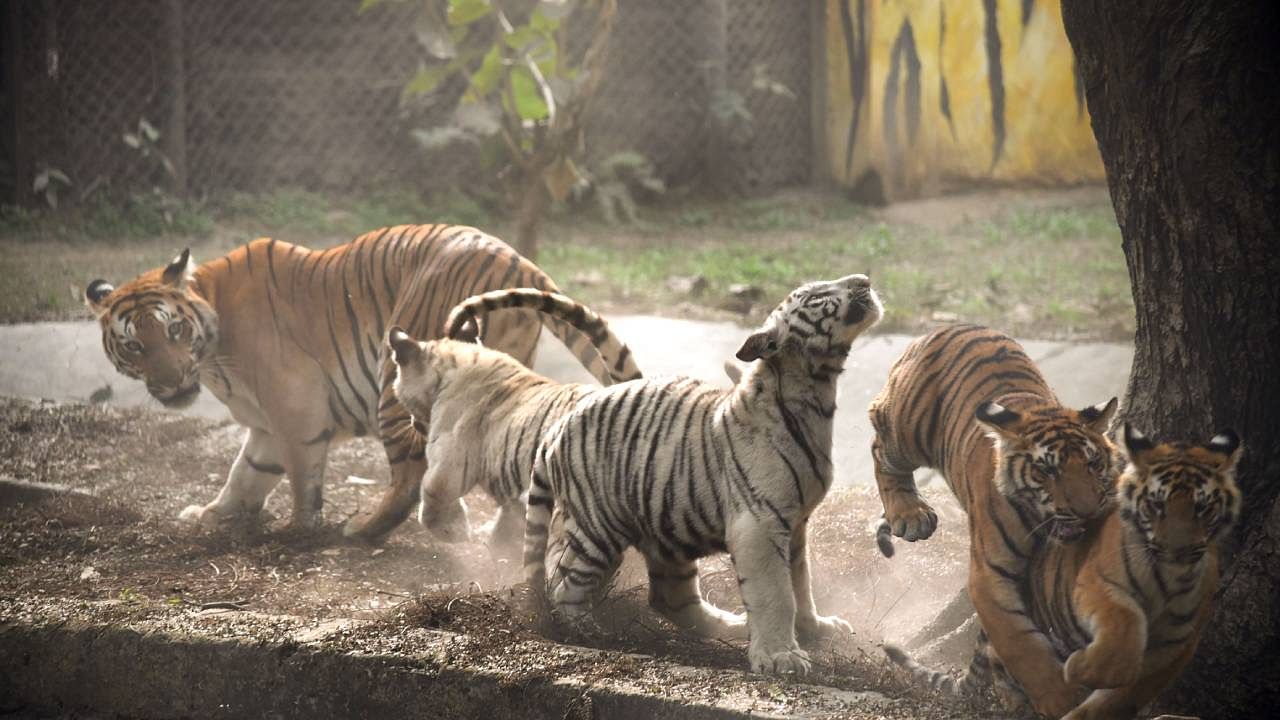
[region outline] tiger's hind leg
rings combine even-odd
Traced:
[[[798,641],[803,645],[811,645],[829,638],[840,632],[852,635],[852,625],[837,616],[822,616],[817,613],[813,597],[807,545],[807,519],[791,532],[790,557],[792,589],[796,599],[796,632]]]
[[[665,561],[648,551],[645,555],[650,586],[649,603],[652,608],[678,627],[703,637],[712,637],[726,639],[747,639],[746,615],[732,613],[721,609],[705,601],[701,595],[697,564],[693,561],[685,562]]]
[[[877,531],[877,540],[881,550],[887,556],[892,555],[892,546],[887,537],[890,533],[911,542],[929,538],[937,528],[937,513],[919,496],[912,473],[915,467],[907,467],[896,458],[890,456],[883,438],[878,432],[872,443],[872,453],[875,475],[884,513],[880,526]]]
[[[421,482],[427,467],[424,449],[425,440],[412,426],[410,415],[395,398],[389,375],[384,375],[378,412],[381,437],[390,467],[390,486],[385,490],[372,511],[359,514],[349,520],[344,527],[343,534],[347,537],[369,543],[378,543],[408,518],[419,502]],[[418,418],[425,425],[430,418]]]
[[[517,497],[501,502],[487,542],[491,555],[496,559],[514,560],[520,557],[525,525],[526,504]]]
[[[596,631],[590,610],[616,572],[621,560],[623,548],[603,540],[597,540],[565,512],[563,519],[563,543],[556,543],[555,554],[549,552],[547,562],[551,568],[549,585],[552,610],[558,617],[579,629],[588,632]]]

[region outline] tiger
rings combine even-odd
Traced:
[[[806,674],[812,664],[797,640],[808,643],[851,628],[842,618],[818,616],[812,594],[806,541],[808,518],[826,494],[832,479],[832,427],[837,382],[854,339],[881,319],[884,310],[866,275],[851,275],[837,280],[812,282],[795,289],[745,341],[735,356],[751,364],[732,389],[688,378],[637,381],[599,389],[582,400],[550,430],[537,452],[528,499],[524,547],[524,575],[535,596],[548,600],[553,614],[575,626],[591,628],[591,601],[617,570],[623,550],[634,545],[644,557],[649,572],[649,605],[677,627],[698,635],[740,639],[749,631],[748,660],[753,672]],[[700,593],[697,559],[726,551],[732,559],[746,611],[745,617],[707,603]],[[555,555],[547,555],[550,529],[556,521],[561,527]]]
[[[1225,430],[1203,445],[1174,442],[1156,444],[1127,422],[1123,430],[1123,441],[1129,461],[1118,482],[1118,508],[1092,524],[1078,544],[1044,544],[1032,556],[1026,590],[1031,618],[1041,629],[1051,629],[1066,682],[1089,688],[1087,697],[1064,716],[1070,720],[1132,718],[1178,676],[1192,658],[1211,614],[1219,580],[1219,542],[1233,529],[1243,500],[1234,476],[1244,448],[1234,430]],[[932,686],[956,698],[967,698],[993,682],[1013,705],[1026,700],[982,632],[971,664],[961,680],[922,666],[897,648],[885,646],[889,658]]]
[[[415,421],[415,427],[426,435],[427,471],[423,478],[418,521],[444,540],[459,541],[471,538],[466,507],[461,498],[478,485],[496,501],[500,509],[488,542],[496,557],[513,558],[523,536],[525,509],[522,497],[527,490],[536,448],[546,430],[596,386],[557,383],[532,371],[507,354],[469,342],[476,317],[502,308],[527,307],[559,317],[589,337],[617,380],[624,381],[642,377],[628,348],[595,312],[563,295],[533,289],[497,290],[468,299],[451,311],[445,338],[420,342],[398,327],[390,328],[387,341],[396,370],[393,386],[396,397],[414,418],[431,415],[429,427]]]
[[[423,441],[394,395],[390,381],[394,366],[381,341],[393,324],[423,338],[439,337],[449,310],[467,297],[507,286],[558,290],[546,273],[498,239],[471,227],[435,224],[394,226],[370,232],[347,244],[319,252],[274,239],[261,238],[197,267],[187,248],[166,266],[150,270],[117,288],[101,278],[88,283],[84,299],[100,323],[105,353],[120,373],[144,381],[150,394],[167,408],[188,406],[204,386],[248,432],[218,496],[208,504],[185,507],[179,517],[210,527],[235,516],[256,519],[266,499],[283,475],[290,477],[293,527],[315,527],[323,522],[323,483],[329,447],[350,438],[377,432],[390,465],[391,483],[373,512],[354,516],[343,528],[348,537],[378,542],[411,513],[426,465]],[[486,318],[481,334],[486,344],[530,365],[543,323],[571,349],[594,377],[606,385],[615,379],[586,338],[558,319],[543,315],[541,323],[527,311],[509,311]]]
[[[1029,620],[1018,588],[1032,550],[1044,533],[1057,542],[1070,543],[1082,537],[1086,522],[1106,512],[1114,500],[1114,447],[1104,432],[1116,408],[1117,398],[1078,411],[1061,405],[1021,346],[1006,334],[981,326],[955,323],[913,340],[891,369],[886,384],[870,406],[873,468],[884,512],[876,537],[883,553],[891,554],[890,534],[912,541],[928,538],[937,526],[937,514],[917,493],[912,474],[917,467],[937,468],[969,517],[970,561],[967,590],[994,648],[1038,703],[1035,710],[1057,718],[1072,707],[1075,694],[1062,679],[1061,667],[1048,638]]]

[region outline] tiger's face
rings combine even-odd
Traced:
[[[1078,411],[1053,404],[1020,402],[1016,412],[997,402],[985,402],[977,408],[976,418],[995,441],[998,455],[997,479],[1001,494],[1022,508],[1030,508],[1038,527],[1047,527],[1051,537],[1060,542],[1072,542],[1083,536],[1086,522],[1108,510],[1114,497],[1117,468],[1113,468],[1114,447],[1103,433],[1117,406],[1117,398],[1107,402]],[[1000,398],[1011,405],[1013,398]]]
[[[1121,516],[1145,537],[1147,551],[1154,560],[1167,564],[1194,565],[1201,560],[1211,544],[1220,538],[1233,526],[1240,509],[1241,495],[1235,480],[1236,467],[1243,450],[1237,435],[1230,429],[1214,437],[1205,445],[1178,443],[1155,444],[1126,423],[1123,440],[1130,460],[1120,480]]]
[[[881,319],[884,308],[866,275],[850,275],[837,280],[810,282],[796,289],[773,311],[760,330],[749,337],[737,354],[738,360],[749,361],[769,357],[786,347],[798,349],[807,354],[819,357],[846,355],[853,340]]]
[[[85,302],[97,316],[102,330],[104,349],[108,358],[120,373],[145,382],[148,392],[167,408],[189,407],[200,391],[199,375],[201,363],[215,351],[217,340],[217,315],[205,301],[187,290],[187,284],[194,269],[189,250],[185,250],[165,268],[150,271],[116,289],[104,280],[94,280],[86,287]]]
[[[425,438],[429,431],[423,419],[430,417],[430,411],[444,379],[443,374],[428,354],[428,348],[434,341],[421,342],[410,336],[399,327],[393,327],[388,330],[387,341],[396,370],[393,389],[398,400],[410,414],[412,427]]]

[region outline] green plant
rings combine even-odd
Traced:
[[[72,184],[71,180],[63,171],[46,165],[35,176],[32,187],[33,191],[43,197],[50,209],[56,210],[59,206],[59,198],[61,189],[69,188]]]
[[[450,78],[460,78],[466,87],[454,127],[421,129],[413,134],[428,150],[467,137],[499,148],[506,165],[502,172],[518,207],[516,239],[517,248],[528,257],[536,256],[539,229],[551,199],[562,201],[584,180],[573,159],[580,146],[584,110],[600,82],[605,51],[617,5],[617,0],[542,0],[531,5],[499,0],[426,0],[416,26],[419,41],[434,60],[423,64],[404,86],[402,97],[406,101],[433,94]],[[579,58],[568,50],[566,17],[578,7],[595,9],[595,20],[587,48]],[[391,0],[361,0],[361,13]]]

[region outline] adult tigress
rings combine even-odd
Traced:
[[[1075,694],[1062,679],[1061,666],[1048,638],[1028,619],[1019,585],[1038,535],[1044,527],[1058,541],[1069,542],[1082,536],[1084,523],[1109,509],[1113,491],[1112,443],[1102,434],[1116,406],[1116,399],[1078,411],[1061,406],[1036,367],[1012,338],[988,328],[960,323],[940,329],[913,341],[894,365],[884,388],[868,409],[876,435],[871,445],[875,474],[885,514],[878,533],[882,550],[889,550],[888,533],[913,541],[930,537],[936,526],[936,514],[916,492],[912,471],[921,466],[938,469],[969,516],[971,559],[967,589],[991,642],[1023,687],[1034,688],[1038,711],[1058,718],[1072,707]]]
[[[1235,469],[1243,450],[1237,435],[1229,429],[1202,445],[1177,442],[1156,444],[1126,424],[1122,435],[1130,461],[1119,481],[1119,508],[1088,528],[1085,538],[1076,544],[1045,544],[1032,555],[1026,585],[1031,619],[1042,629],[1051,629],[1067,681],[1091,689],[1086,698],[1066,715],[1066,720],[1128,720],[1174,680],[1192,657],[1208,621],[1219,582],[1218,545],[1237,519],[1242,498],[1235,481]],[[973,660],[961,681],[920,665],[896,647],[884,646],[889,658],[935,688],[961,699],[994,682],[1010,707],[1026,704],[1026,693],[1008,678],[1008,668],[981,633]]]
[[[88,284],[85,300],[100,320],[106,354],[121,373],[145,381],[149,392],[168,408],[188,405],[205,385],[249,432],[219,495],[207,505],[187,507],[180,516],[209,526],[234,515],[256,516],[271,491],[287,473],[293,495],[293,525],[312,526],[322,521],[322,483],[330,445],[375,431],[383,442],[391,468],[391,486],[373,512],[350,520],[346,535],[377,541],[405,519],[416,502],[425,465],[422,439],[392,392],[393,365],[382,341],[387,328],[397,325],[422,338],[439,337],[450,309],[466,298],[494,289],[521,287],[557,290],[546,273],[501,241],[471,227],[437,225],[391,227],[368,233],[345,245],[319,252],[272,239],[259,239],[196,267],[185,250],[167,267],[151,270],[117,288],[101,279]],[[613,378],[587,339],[558,320],[543,315],[541,324],[529,311],[507,310],[484,319],[481,336],[487,346],[501,350],[527,365],[531,363],[542,322],[574,352],[594,377],[608,385]]]

